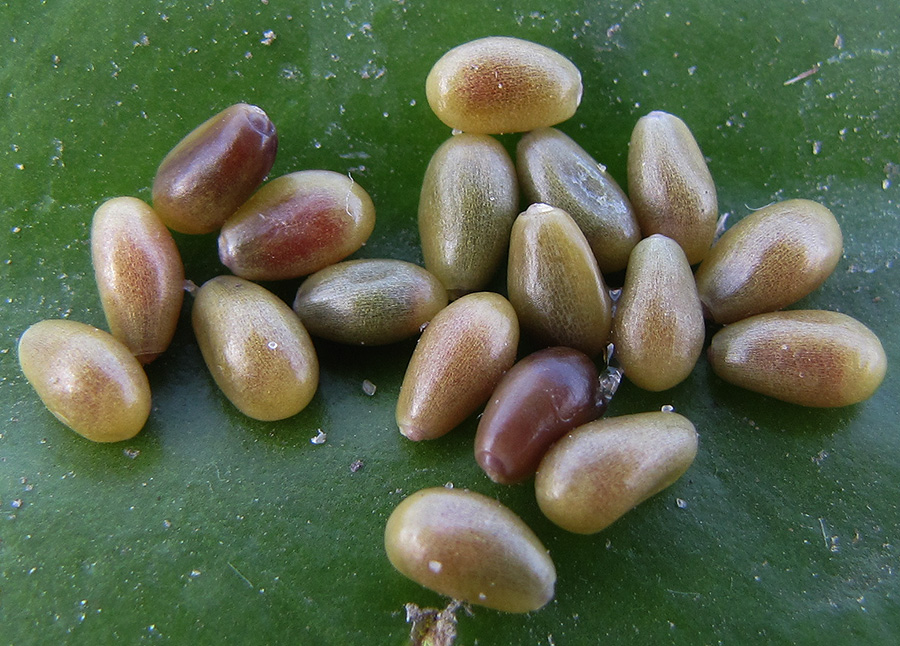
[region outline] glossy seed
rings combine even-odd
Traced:
[[[151,393],[146,374],[128,348],[106,332],[85,324],[67,320],[45,320],[33,325],[21,336],[18,346],[19,361],[22,371],[48,410],[64,424],[87,439],[97,442],[115,442],[132,438],[143,428],[150,413]]]
[[[104,312],[112,334],[129,348],[142,364],[152,361],[169,346],[177,325],[184,294],[184,267],[173,238],[151,207],[139,199],[120,196],[107,201],[98,208],[93,217],[91,232],[91,252],[95,276]]]
[[[575,348],[592,357],[604,350],[611,327],[612,305],[607,289],[589,244],[573,219],[562,210],[543,204],[533,204],[515,220],[511,236],[507,276],[509,297],[522,326],[536,341],[548,346],[558,345]]]
[[[541,462],[534,482],[537,500],[542,512],[553,522],[567,531],[583,534],[600,532],[640,503],[674,483],[688,468],[696,456],[698,445],[697,433],[689,420],[673,412],[652,412],[601,419],[581,426],[555,444]]]
[[[361,345],[380,345],[393,343],[418,334],[421,328],[448,303],[446,290],[432,274],[417,265],[399,260],[365,259],[342,262],[318,271],[304,281],[297,293],[293,308],[310,334],[342,343]]]
[[[390,562],[399,572],[423,586],[454,599],[506,612],[524,613],[540,609],[553,598],[556,579],[555,567],[546,549],[532,531],[517,515],[497,501],[472,491],[440,487],[421,490],[404,499],[389,517],[385,531],[385,548]]]
[[[886,372],[887,360],[883,346],[877,336],[859,321],[841,313],[815,310],[800,310],[760,314],[727,326],[714,335],[708,354],[710,362],[717,375],[730,383],[784,401],[809,407],[839,407],[858,403],[870,397],[880,385]]]
[[[743,219],[721,236],[696,272],[697,287],[708,317],[717,323],[731,323],[756,314],[778,310],[799,300],[818,288],[834,270],[841,257],[843,241],[839,225],[830,210],[818,203],[802,199],[795,199],[774,204],[755,212]]]
[[[510,230],[518,212],[519,191],[513,162],[502,145],[497,140],[485,135],[458,134],[445,141],[434,154],[426,170],[419,203],[418,222],[425,266],[442,281],[452,298],[484,288],[502,263],[508,248]]]
[[[641,118],[637,123],[632,134],[628,156],[628,184],[630,198],[644,237],[658,233],[673,239],[681,245],[691,266],[703,260],[713,242],[718,216],[716,189],[703,155],[687,125],[676,116],[660,111],[654,111]]]
[[[269,172],[275,160],[278,142],[275,127],[264,111],[254,105],[236,104],[224,110],[201,125],[189,134],[170,151],[159,166],[153,183],[152,196],[154,208],[167,226],[182,233],[193,234],[209,233],[218,229],[256,190]]]
[[[691,269],[680,246],[669,238],[657,234],[643,240],[634,248],[629,261],[624,284],[613,321],[613,341],[619,361],[626,377],[638,387],[652,391],[666,390],[683,381],[693,369],[702,351],[705,335],[705,327],[702,309]]]
[[[434,439],[447,433],[480,408],[488,399],[502,376],[514,364],[519,338],[519,327],[515,312],[507,300],[496,293],[480,292],[464,296],[439,312],[424,331],[413,353],[402,384],[396,410],[396,418],[401,434],[412,440]]]
[[[268,281],[295,278],[313,273],[345,258],[359,249],[372,233],[375,221],[375,209],[369,194],[350,177],[326,170],[307,170],[289,174],[268,182],[223,225],[218,242],[220,261],[236,275],[251,280]]]
[[[252,418],[266,421],[284,419],[301,411],[311,400],[317,389],[319,373],[317,357],[309,335],[294,312],[271,292],[251,282],[232,276],[219,276],[206,282],[196,293],[192,314],[193,327],[203,358],[216,383],[229,400],[243,413]]]
[[[462,44],[444,54],[431,69],[426,80],[426,95],[430,106],[440,120],[450,127],[465,132],[488,134],[523,132],[554,125],[571,117],[580,103],[582,92],[581,74],[573,63],[556,51],[529,41],[506,37],[488,37]]]
[[[475,439],[475,456],[479,465],[494,482],[511,485],[533,475],[541,459],[551,444],[571,430],[600,416],[607,406],[599,391],[599,374],[591,359],[581,352],[570,348],[552,347],[535,352],[517,363],[505,374],[492,395],[480,419]]]
[[[553,128],[542,128],[524,135],[517,146],[517,167],[523,192],[530,203],[541,202],[563,209],[575,220],[589,242],[602,273],[617,272],[626,267],[631,249],[641,240],[641,232],[629,200],[614,179],[583,149],[568,136]]]

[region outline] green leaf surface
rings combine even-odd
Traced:
[[[900,362],[900,144],[900,12],[889,2],[707,2],[700,0],[595,3],[575,0],[547,3],[387,0],[333,2],[225,1],[44,2],[13,0],[0,3],[0,333],[0,644],[74,643],[403,644],[408,636],[404,603],[443,608],[446,600],[397,574],[382,552],[385,519],[405,494],[449,482],[496,497],[522,516],[546,544],[558,567],[557,597],[540,612],[509,616],[477,607],[458,612],[460,644],[532,644],[893,643],[900,631],[900,586],[897,578],[900,523],[900,387],[895,368]],[[89,227],[94,209],[109,196],[134,195],[148,200],[155,169],[169,148],[209,116],[240,100],[261,105],[278,126],[281,147],[272,176],[314,167],[349,173],[370,193],[379,212],[375,232],[358,256],[422,261],[415,221],[419,187],[429,156],[449,134],[425,101],[424,79],[432,63],[451,46],[485,35],[514,35],[553,47],[574,61],[584,74],[585,96],[576,116],[561,126],[624,184],[627,143],[636,119],[654,108],[673,112],[688,122],[708,159],[723,211],[734,221],[775,200],[804,196],[831,207],[845,232],[845,253],[833,277],[796,307],[839,310],[860,319],[880,336],[888,353],[888,377],[872,399],[848,408],[811,411],[725,385],[702,359],[686,383],[653,395],[623,383],[609,414],[650,411],[669,403],[694,422],[701,436],[698,459],[682,479],[596,536],[571,536],[540,516],[530,482],[510,488],[492,484],[472,459],[473,419],[443,439],[415,445],[399,435],[393,418],[398,390],[414,341],[387,348],[349,348],[317,341],[323,371],[320,390],[306,411],[279,423],[245,419],[218,391],[200,357],[185,308],[172,349],[147,368],[155,398],[150,421],[138,438],[114,445],[95,445],[67,430],[45,409],[19,370],[15,346],[21,332],[40,319],[63,317],[105,327],[90,262]],[[224,272],[213,236],[176,236],[189,276],[196,284]],[[299,281],[268,286],[289,301]],[[366,378],[378,386],[372,397],[360,387]],[[319,429],[328,434],[325,445],[310,444]]]

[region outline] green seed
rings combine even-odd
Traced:
[[[690,466],[697,454],[698,438],[693,424],[682,416],[672,412],[651,412],[597,420],[580,427],[556,443],[545,456],[538,469],[535,482],[537,501],[542,511],[552,522],[569,531],[582,534],[591,534],[601,531],[637,505],[674,483]]]
[[[495,500],[471,491],[439,487],[421,490],[403,500],[389,517],[385,532],[385,547],[389,560],[399,572],[423,586],[455,599],[507,612],[525,613],[539,609],[553,598],[556,579],[555,567],[546,549],[528,526],[513,512]]]
[[[697,288],[708,316],[717,323],[731,323],[756,314],[778,310],[799,300],[818,288],[833,271],[841,257],[843,240],[840,228],[832,212],[820,204],[807,200],[797,199],[774,204],[751,214],[723,234],[698,269],[696,275]]]
[[[887,360],[882,344],[874,333],[857,320],[835,311],[800,310],[760,314],[727,326],[714,335],[708,354],[711,365],[718,376],[732,384],[788,402],[811,407],[839,407],[858,403],[870,397],[880,385],[886,372]]]
[[[150,387],[144,371],[129,349],[108,333],[85,324],[67,320],[45,320],[31,326],[20,338],[18,348],[21,369],[46,407],[64,424],[87,439],[97,442],[116,442],[132,438],[143,428],[149,415],[151,403]]]
[[[446,291],[439,281],[428,271],[414,264],[398,260],[367,259],[342,262],[323,269],[306,279],[299,289],[293,307],[310,334],[342,343],[364,345],[379,345],[393,343],[417,334],[424,325],[448,303]]]

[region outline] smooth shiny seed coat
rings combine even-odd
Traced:
[[[660,111],[654,111],[641,118],[637,123],[632,134],[628,156],[628,185],[630,198],[644,237],[658,233],[673,239],[681,245],[691,266],[703,260],[712,244],[718,219],[716,188],[702,152],[687,125],[676,116]]]
[[[528,526],[515,514],[496,500],[468,490],[439,488],[421,490],[404,499],[389,517],[385,532],[385,548],[390,562],[402,574],[427,588],[455,599],[507,612],[525,613],[539,609],[553,599],[556,577],[555,567],[546,549]]]
[[[132,438],[143,428],[150,413],[151,393],[146,374],[128,348],[108,333],[88,325],[68,320],[45,320],[31,326],[20,338],[18,348],[19,361],[23,372],[48,410],[64,424],[87,439],[97,442],[115,442]]]
[[[545,203],[565,210],[576,222],[589,242],[602,273],[617,272],[626,267],[631,249],[641,240],[641,232],[629,200],[614,179],[583,149],[565,134],[553,128],[541,128],[523,136],[517,147],[517,167],[523,192],[530,203]]]
[[[802,199],[795,199],[774,204],[750,214],[722,235],[698,269],[696,275],[697,288],[709,319],[719,323],[731,323],[756,314],[778,310],[799,300],[818,288],[834,270],[841,257],[843,241],[840,228],[831,211],[818,203]]]
[[[651,412],[597,420],[580,427],[556,443],[541,462],[535,482],[537,500],[542,512],[553,522],[567,531],[583,534],[600,532],[640,503],[674,483],[689,467],[697,454],[698,440],[694,425],[683,416],[672,412]]]
[[[313,273],[345,258],[359,249],[372,233],[375,221],[375,208],[368,194],[351,177],[326,170],[306,170],[285,175],[266,184],[228,220],[222,228],[218,242],[220,260],[236,275],[251,280],[268,281],[295,278]]]
[[[883,346],[875,334],[860,322],[842,313],[814,310],[797,310],[756,315],[725,327],[714,336],[708,352],[710,363],[718,376],[732,384],[784,401],[810,407],[839,407],[858,403],[870,397],[880,385],[886,372],[887,360]]]
[[[310,334],[342,343],[362,345],[379,345],[392,343],[418,334],[421,328],[448,303],[446,290],[432,274],[417,265],[399,260],[379,259],[366,259],[341,262],[321,270],[306,279],[297,292],[293,307]]]
[[[606,286],[588,242],[572,218],[562,210],[543,204],[533,204],[516,219],[511,236],[507,276],[509,297],[523,329],[540,343],[550,346],[557,345],[575,348],[592,357],[600,353],[607,343],[612,319],[612,305]]]
[[[452,298],[484,288],[502,264],[508,247],[510,230],[518,212],[519,190],[513,163],[503,146],[497,140],[485,135],[458,134],[441,144],[431,159],[425,173],[418,210],[418,223],[425,265],[444,284]]]
[[[571,117],[580,103],[582,92],[581,74],[573,63],[556,51],[529,41],[506,37],[488,37],[462,44],[444,54],[431,69],[426,80],[426,95],[430,106],[440,120],[450,127],[464,132],[489,134],[523,132],[554,125]]]
[[[402,384],[396,410],[396,418],[401,434],[412,440],[434,439],[447,433],[476,411],[487,401],[503,374],[514,364],[519,338],[519,327],[515,312],[507,300],[496,293],[480,292],[464,296],[439,312],[425,329],[413,353]]]
[[[517,363],[505,374],[492,395],[480,419],[475,439],[475,455],[477,462],[493,481],[505,484],[513,484],[533,475],[541,459],[552,443],[571,430],[601,415],[607,406],[599,392],[599,375],[594,363],[582,352],[566,347],[552,347],[533,353]]]
[[[216,383],[229,400],[243,413],[252,418],[265,421],[284,419],[301,411],[311,400],[317,389],[319,373],[317,357],[310,338],[299,319],[287,305],[266,289],[238,277],[220,276],[206,282],[196,294],[192,312],[193,328],[203,357]]]
[[[236,104],[224,110],[205,122],[189,134],[170,151],[159,166],[153,183],[152,196],[154,209],[167,226],[181,233],[200,234],[215,231],[254,193],[269,172],[275,160],[278,142],[275,127],[264,111],[254,105]]]
[[[93,217],[91,232],[91,252],[95,276],[104,312],[112,334],[129,348],[141,363],[150,363],[169,346],[178,322],[184,293],[184,270],[180,255],[172,236],[151,207],[139,199],[120,196],[107,201],[98,208]]]
[[[626,377],[638,387],[651,391],[662,391],[677,385],[689,375],[701,354],[705,337],[705,327],[702,309],[691,269],[681,248],[675,241],[657,234],[643,240],[633,250],[628,266],[624,284],[613,321],[613,341],[619,361]]]

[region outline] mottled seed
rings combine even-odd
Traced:
[[[64,424],[87,439],[97,442],[115,442],[132,438],[143,428],[149,415],[151,403],[150,387],[143,369],[127,347],[106,332],[85,324],[67,320],[45,320],[33,325],[21,336],[18,346],[19,361],[23,372],[48,410]]]
[[[298,413],[310,402],[317,388],[319,372],[316,354],[310,338],[299,319],[286,304],[264,288],[238,277],[219,276],[205,283],[196,294],[192,313],[193,327],[203,357],[216,383],[229,400],[246,416],[265,421],[283,419]]]
[[[458,134],[445,141],[434,154],[425,172],[418,210],[418,222],[425,266],[442,281],[452,298],[484,288],[502,263],[508,247],[510,230],[518,212],[519,192],[514,165],[503,146],[497,140],[485,135]]]
[[[611,327],[612,305],[606,286],[588,242],[572,218],[562,210],[543,204],[533,204],[515,220],[511,236],[507,276],[509,296],[523,329],[544,345],[557,345],[575,348],[592,357],[604,350]]]
[[[553,128],[542,128],[524,135],[517,146],[517,167],[523,192],[530,203],[545,203],[565,210],[576,222],[589,242],[601,270],[604,274],[619,271],[626,267],[631,249],[641,240],[641,233],[630,202],[614,179],[583,149],[568,136]]]
[[[173,238],[152,208],[138,198],[118,197],[107,201],[98,208],[93,217],[91,232],[91,252],[95,276],[104,312],[112,334],[129,348],[142,364],[150,363],[169,346],[177,325],[184,294],[184,267]]]
[[[681,248],[676,242],[664,236],[657,234],[640,241],[631,254],[621,295],[614,315],[612,336],[618,358],[627,378],[641,388],[653,391],[665,390],[678,384],[689,375],[701,354],[705,335],[705,328],[702,309],[691,269]]]
[[[541,459],[552,443],[574,428],[599,417],[606,408],[606,402],[599,390],[599,374],[591,359],[581,352],[570,348],[554,347],[535,352],[517,363],[505,374],[492,395],[480,419],[475,440],[475,456],[478,463],[493,481],[505,484],[513,484],[533,475]]]
[[[601,531],[640,503],[674,483],[688,468],[696,456],[698,444],[696,430],[689,420],[674,412],[651,412],[601,419],[581,426],[555,444],[540,463],[535,482],[537,501],[542,511],[552,522],[571,532],[589,534]]]
[[[167,226],[182,233],[195,234],[207,233],[217,230],[256,190],[269,172],[275,160],[278,142],[275,128],[265,112],[256,106],[244,104],[236,104],[217,114],[190,133],[169,152],[158,168],[152,190],[153,207]]]
[[[719,323],[731,323],[756,314],[778,310],[799,300],[818,288],[833,271],[841,257],[843,241],[840,228],[831,211],[815,202],[799,198],[774,204],[753,213],[725,232],[712,248],[696,273],[697,287],[708,317]]]
[[[530,131],[540,127],[552,126],[571,117],[580,103],[582,92],[581,74],[573,63],[556,51],[529,41],[506,37],[488,37],[462,44],[444,54],[431,69],[426,80],[426,93],[429,104],[439,119],[452,128],[471,133],[493,134]]]
[[[673,239],[681,245],[691,265],[698,263],[705,257],[713,241],[718,217],[718,208],[715,186],[702,153],[687,125],[676,116],[655,110],[637,121],[631,138],[628,156],[628,184],[631,201],[644,236],[659,233]]]
[[[713,337],[708,353],[709,360],[716,374],[729,383],[791,403],[813,407],[839,407],[858,403],[870,397],[880,385],[886,372],[887,360],[883,346],[875,334],[860,322],[842,313],[814,310],[801,310],[760,314],[726,326]]]
[[[289,174],[269,182],[239,209],[223,226],[218,242],[220,260],[235,274],[249,280],[267,281],[294,278],[310,274],[341,260],[358,250],[372,233],[375,221],[375,209],[368,193],[350,177],[326,170],[307,170]]]
[[[418,334],[421,328],[448,303],[446,291],[437,278],[426,270],[414,264],[398,260],[376,259],[365,259],[341,262],[318,271],[304,281],[297,293],[293,308],[310,334],[342,343],[364,345],[379,345],[392,343]]]
[[[389,560],[399,572],[423,586],[452,598],[502,611],[522,613],[540,609],[553,598],[556,579],[555,567],[546,549],[532,531],[517,515],[497,501],[472,491],[439,487],[421,490],[402,501],[389,517],[385,531],[385,547]]]
[[[424,331],[412,356],[402,384],[396,410],[396,419],[401,433],[412,440],[434,439],[449,432],[485,403],[502,376],[514,364],[519,337],[519,327],[515,312],[507,300],[496,293],[480,292],[464,296],[439,312]]]

